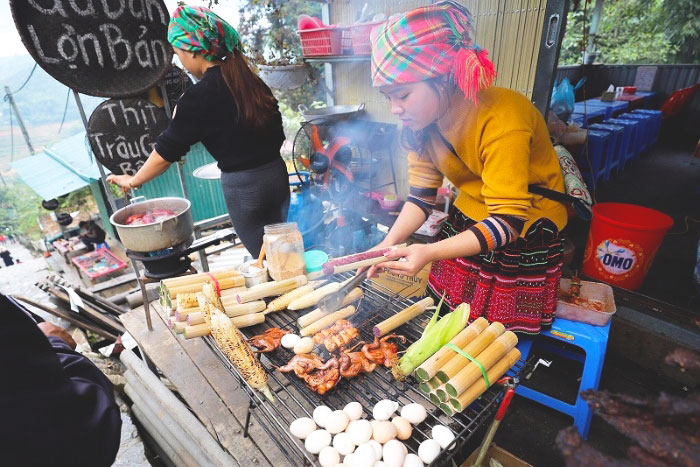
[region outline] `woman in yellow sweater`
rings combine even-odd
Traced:
[[[481,316],[504,323],[511,330],[533,333],[550,324],[555,312],[562,260],[562,243],[559,233],[568,220],[564,205],[530,192],[528,186],[533,185],[564,192],[563,178],[543,117],[526,97],[504,88],[489,87],[496,74],[486,52],[473,43],[470,13],[456,2],[447,1],[414,10],[389,21],[372,33],[372,79],[403,124],[402,141],[408,150],[409,197],[396,222],[380,247],[402,243],[420,227],[435,204],[436,194],[445,177],[458,189],[458,195],[438,242],[426,245],[416,244],[394,251],[382,267],[396,273],[414,275],[432,260],[429,286],[438,297],[445,293],[447,303],[452,307],[464,302],[471,304],[471,319]]]

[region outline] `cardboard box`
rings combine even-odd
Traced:
[[[504,467],[532,467],[532,465],[526,462],[494,444],[492,444],[488,451],[483,466],[489,466],[490,459],[492,459],[499,463]],[[479,449],[478,447],[462,465],[462,467],[470,467],[475,460],[478,454]]]
[[[371,281],[395,293],[401,293],[402,297],[406,298],[423,297],[426,293],[430,268],[433,263],[429,263],[415,276],[408,276],[395,274],[387,272],[381,272],[378,277],[372,279]]]

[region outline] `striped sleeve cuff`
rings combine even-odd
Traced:
[[[510,243],[518,238],[518,233],[524,224],[524,221],[516,217],[510,216],[506,216],[513,219],[506,220],[505,216],[491,216],[478,223],[471,226],[468,230],[473,232],[478,239],[481,249],[480,253],[485,253]],[[511,221],[520,225],[519,227],[510,223]]]
[[[437,193],[437,188],[423,188],[412,186],[409,189],[409,194],[406,201],[415,204],[429,216],[434,208],[436,203]]]

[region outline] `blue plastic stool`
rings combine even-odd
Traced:
[[[641,153],[641,123],[636,120],[620,118],[607,119],[605,123],[619,125],[628,128],[629,134],[629,142],[628,149],[625,155],[624,159],[620,159],[618,170],[624,169],[627,164]]]
[[[589,130],[586,143],[588,147],[588,158],[586,154],[586,145],[582,145],[578,157],[578,165],[587,184],[590,189],[594,189],[604,170],[604,158],[611,140],[610,133],[601,131]]]
[[[561,348],[544,345],[554,353],[584,363],[581,380],[575,404],[571,405],[553,397],[525,386],[521,383],[516,390],[517,394],[573,417],[575,425],[583,438],[587,439],[589,432],[592,413],[586,401],[581,398],[580,393],[588,389],[598,389],[606,352],[608,338],[611,322],[602,327],[556,318],[551,329],[540,333],[539,337],[561,341],[585,350],[585,355]],[[518,345],[523,361],[527,358],[533,345],[541,346],[539,341],[545,339],[521,339]]]
[[[624,128],[620,126],[609,124],[591,124],[588,129],[610,133],[611,139],[608,145],[607,151],[604,158],[599,177],[606,181],[609,180],[613,169],[617,169],[622,152],[622,146],[624,138]]]
[[[103,243],[99,243],[95,244],[95,251],[96,251],[103,248],[109,250],[111,250],[106,242],[101,242]]]
[[[621,114],[620,118],[639,121],[641,126],[641,133],[642,137],[640,138],[641,144],[640,153],[649,149],[653,143],[654,139],[654,126],[653,117],[646,114],[632,113]]]
[[[637,109],[630,112],[633,114],[640,114],[649,115],[652,119],[652,124],[653,134],[652,143],[655,143],[657,141],[660,131],[662,120],[662,112],[659,110],[641,109]]]

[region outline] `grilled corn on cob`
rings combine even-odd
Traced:
[[[267,376],[261,363],[255,356],[252,350],[238,329],[234,326],[226,315],[209,304],[211,320],[211,332],[218,346],[229,359],[236,367],[241,375],[250,386],[260,391],[273,403],[275,400],[267,384]]]

